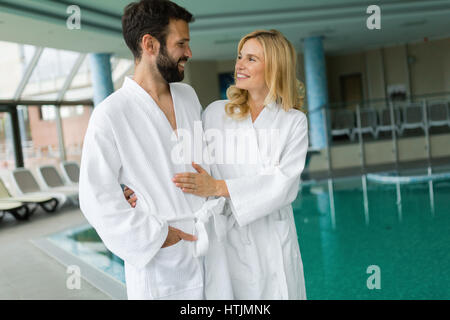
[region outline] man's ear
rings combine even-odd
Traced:
[[[158,53],[159,47],[159,41],[155,38],[149,34],[145,34],[141,39],[141,46],[143,54],[144,52],[150,55],[155,55]]]

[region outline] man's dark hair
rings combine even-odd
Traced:
[[[125,7],[122,19],[122,29],[124,40],[136,59],[140,59],[142,52],[140,45],[141,39],[145,34],[149,34],[157,39],[160,43],[162,47],[165,47],[169,23],[170,19],[183,20],[189,23],[194,21],[193,15],[185,9],[168,0],[143,0],[129,4]]]

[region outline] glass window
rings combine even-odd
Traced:
[[[92,86],[90,70],[89,59],[90,58],[86,57],[80,67],[77,73],[73,79],[70,87],[65,94],[63,100],[79,100],[92,99],[93,95],[93,91]]]
[[[77,106],[62,106],[60,107],[61,117],[64,118],[74,117],[82,115],[84,112],[84,107],[81,105]]]
[[[15,168],[15,162],[13,145],[12,132],[11,122],[9,113],[5,112],[0,112],[0,177],[4,178],[3,177],[8,174],[10,170]]]
[[[92,111],[92,107],[86,106],[62,106],[61,111],[65,108],[69,114],[73,115],[69,117],[63,117],[62,124],[66,157],[67,161],[75,161],[79,163],[81,160],[81,152],[84,139],[90,116]]]
[[[56,108],[53,106],[27,106],[28,122],[24,124],[28,127],[29,135],[25,142],[22,133],[22,144],[25,167],[34,170],[41,165],[48,164],[57,165],[60,161],[60,154],[58,136],[56,121]]]
[[[45,48],[35,68],[32,73],[23,93],[21,98],[36,99],[55,100],[58,96],[58,94],[66,80],[79,54],[74,52],[49,48]],[[24,53],[26,61],[31,60],[34,53],[34,46],[24,46]]]
[[[76,107],[76,114],[78,115],[82,115],[84,112],[84,107],[81,105],[77,106]]]
[[[3,75],[9,75],[0,77],[0,99],[12,99],[20,82],[22,78],[22,75],[25,69],[24,64],[25,64],[24,57],[21,45],[15,43],[5,42],[0,41],[0,69]]]
[[[40,107],[40,119],[46,121],[52,121],[56,119],[56,107],[54,106],[46,105],[42,105],[44,106]],[[38,106],[37,108],[39,108]]]

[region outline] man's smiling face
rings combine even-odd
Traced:
[[[165,45],[161,45],[157,59],[157,67],[163,78],[169,83],[182,81],[184,77],[184,67],[188,59],[192,57],[192,53],[189,44],[190,39],[189,34],[189,27],[188,23],[182,20],[177,20],[171,19],[168,26],[168,31],[165,43]]]

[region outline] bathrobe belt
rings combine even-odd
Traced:
[[[227,218],[222,213],[226,201],[224,197],[221,197],[216,199],[206,201],[201,208],[192,215],[178,219],[172,219],[168,221],[190,220],[193,219],[195,223],[194,224],[195,229],[194,233],[198,239],[194,243],[194,248],[193,253],[194,257],[200,257],[205,255],[209,248],[209,237],[205,225],[212,216],[214,220],[214,229],[219,240],[223,239],[227,232]]]

